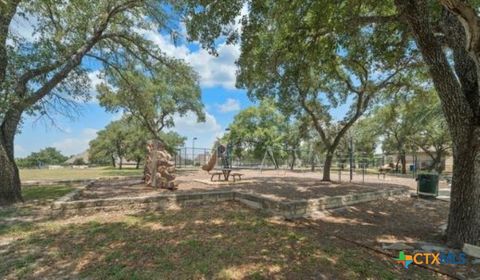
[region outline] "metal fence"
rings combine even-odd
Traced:
[[[290,150],[275,151],[271,154],[267,153],[261,158],[241,157],[232,156],[232,166],[237,168],[260,169],[278,169],[309,170],[322,170],[326,158],[324,154],[315,153],[306,149],[302,150],[298,149],[294,151]],[[351,169],[355,172],[377,173],[379,168],[388,164],[392,166],[391,174],[401,175],[402,171],[401,165],[398,159],[397,155],[366,155],[363,153],[342,154],[338,153],[333,158],[331,167],[333,171],[340,170],[346,171]],[[185,167],[199,167],[207,163],[212,155],[212,148],[192,147],[178,147],[174,153],[175,165],[180,168]],[[406,170],[407,176],[415,176],[418,171],[429,165],[426,161],[419,162],[415,156],[406,156]]]
[[[198,167],[202,165],[207,163],[210,158],[211,154],[211,148],[182,147],[178,147],[180,148],[175,149],[174,158],[175,162],[175,166],[180,168],[185,167]]]

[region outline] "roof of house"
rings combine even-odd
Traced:
[[[89,163],[89,155],[88,150],[84,151],[84,152],[71,157],[63,163],[68,164],[74,164],[75,160],[80,159],[84,159],[82,160],[86,163]]]

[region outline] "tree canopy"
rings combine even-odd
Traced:
[[[393,97],[389,103],[385,103],[374,111],[369,118],[364,121],[369,124],[365,128],[373,135],[382,140],[382,148],[385,154],[397,154],[402,164],[402,172],[406,174],[406,161],[405,156],[407,153],[412,154],[422,151],[428,155],[432,160],[432,164],[429,169],[442,173],[442,160],[451,150],[451,140],[447,128],[446,122],[441,110],[440,102],[434,90],[429,90],[412,94]]]
[[[287,73],[290,65],[277,69],[278,61],[292,61],[302,65],[318,64],[321,59],[331,60],[336,64],[338,60],[332,56],[332,50],[342,56],[342,42],[351,42],[360,54],[375,54],[372,58],[381,64],[373,64],[383,73],[389,73],[389,66],[401,63],[404,54],[421,53],[420,66],[427,71],[440,99],[440,103],[453,141],[454,168],[452,186],[452,197],[447,232],[449,244],[458,247],[465,242],[478,242],[480,235],[480,212],[475,209],[480,209],[479,174],[480,92],[479,88],[480,72],[480,38],[478,1],[447,0],[443,1],[413,0],[378,1],[342,1],[312,0],[248,1],[239,0],[235,1],[203,1],[201,9],[195,1],[190,1],[190,19],[187,28],[192,38],[198,39],[205,48],[214,48],[215,39],[221,36],[235,39],[241,34],[242,52],[255,54],[260,49],[285,50],[275,56],[257,57],[250,65],[257,63],[269,66],[266,72],[257,72],[255,67],[245,68],[244,73],[255,73],[253,80],[267,81],[275,78],[276,72]],[[313,81],[323,82],[325,78],[323,71],[319,73],[308,70],[298,80],[303,84],[313,75]],[[248,14],[243,17],[241,33],[232,27],[244,4],[248,6]],[[267,89],[278,93],[282,89],[271,84]],[[365,40],[356,36],[367,32]],[[264,42],[261,46],[252,42]],[[267,32],[255,32],[263,29]],[[311,67],[293,67],[303,69]]]
[[[403,90],[408,90],[415,85],[418,56],[418,50],[409,46],[403,35],[403,29],[397,29],[395,25],[371,25],[367,27],[359,25],[345,25],[348,20],[352,22],[365,12],[364,8],[349,1],[330,3],[326,1],[264,1],[251,3],[248,14],[242,18],[241,47],[241,54],[238,60],[237,87],[246,88],[251,99],[274,98],[284,111],[297,114],[306,114],[311,118],[313,127],[318,133],[326,152],[323,180],[330,180],[330,166],[335,151],[340,141],[350,127],[384,95]],[[220,32],[216,29],[201,29],[189,26],[194,37],[199,39],[207,45],[212,32]],[[350,107],[345,116],[333,118],[332,110],[345,105]],[[207,9],[195,14],[193,21],[205,22],[211,10]],[[384,5],[378,9],[387,9]],[[366,6],[374,4],[367,2]]]
[[[89,159],[91,163],[103,165],[110,164],[115,167],[118,161],[118,168],[122,168],[123,160],[135,161],[138,169],[145,157],[147,141],[151,138],[148,131],[134,119],[125,117],[120,120],[112,122],[97,133],[97,137],[89,142]],[[184,144],[185,138],[172,131],[167,132],[160,132],[158,135],[165,143],[168,150],[173,151],[178,147]]]
[[[147,73],[146,69],[137,70],[130,66],[128,71],[124,71],[120,74],[115,72],[111,73],[108,77],[108,83],[103,83],[98,86],[99,98],[100,104],[105,107],[108,111],[115,112],[122,110],[138,121],[153,138],[159,139],[161,131],[174,126],[174,116],[184,116],[189,112],[193,112],[197,117],[199,122],[205,120],[197,74],[188,66],[180,62],[176,62],[175,65],[166,66],[162,64],[157,64]]]
[[[44,165],[59,165],[64,163],[68,158],[55,148],[51,147],[46,147],[48,148],[43,149],[38,152],[34,152],[25,158],[17,159],[19,167],[25,168],[40,167]]]
[[[131,65],[135,65],[146,71],[158,69],[160,64],[175,69],[181,64],[179,60],[167,57],[158,45],[147,38],[148,32],[161,32],[175,34],[180,29],[179,20],[185,9],[183,1],[141,0],[107,0],[91,1],[87,0],[67,1],[36,0],[32,1],[9,0],[1,2],[0,25],[0,167],[0,203],[11,203],[22,200],[19,174],[14,155],[14,139],[24,115],[31,114],[50,117],[55,113],[70,115],[75,111],[77,101],[85,100],[90,97],[90,81],[88,75],[93,69],[107,75],[114,72],[119,75]],[[18,20],[26,22],[27,26],[32,24],[33,34],[23,34],[17,24]]]
[[[275,106],[271,100],[264,100],[257,106],[253,106],[245,109],[238,113],[229,127],[230,129],[229,133],[225,135],[227,141],[235,146],[234,155],[244,158],[262,159],[268,147],[278,156],[285,150],[288,120]]]

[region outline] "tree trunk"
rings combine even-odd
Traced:
[[[311,156],[311,171],[314,172],[315,170],[315,156],[314,156],[315,154],[313,150],[310,152],[312,153]]]
[[[21,193],[21,183],[19,175],[19,171],[14,159],[14,139],[17,127],[21,117],[21,110],[13,108],[5,114],[5,118],[0,127],[0,205],[11,204],[16,202],[23,201]]]
[[[448,245],[454,247],[461,247],[463,243],[480,244],[480,137],[480,129],[478,128],[473,131],[473,129],[465,131],[465,136],[459,145],[455,145],[450,208],[447,231],[447,235]]]
[[[402,152],[402,154],[400,156],[400,160],[402,167],[402,174],[406,174],[407,173],[406,170],[406,156],[404,152]]]
[[[6,148],[3,144],[0,144],[0,201],[0,205],[12,204],[16,202],[23,201],[21,194],[21,185],[18,168],[14,160],[9,157]]]
[[[141,160],[140,157],[138,160],[137,158],[136,165],[136,169],[139,169]]]
[[[21,0],[13,0],[8,1],[2,1],[2,12],[0,16],[0,85],[5,81],[5,76],[8,62],[7,51],[7,44],[6,44],[8,36],[10,24],[16,12],[17,8]]]
[[[294,169],[296,158],[295,152],[293,152],[292,155],[292,162],[290,168],[293,172]]]
[[[112,154],[111,157],[111,161],[113,168],[116,168],[116,165],[115,158]]]
[[[330,178],[330,172],[333,159],[333,151],[328,151],[326,157],[324,164],[323,172],[323,176],[322,181],[331,181]]]
[[[119,169],[122,170],[123,166],[123,160],[121,156],[119,159]]]
[[[441,174],[443,171],[443,167],[442,160],[443,154],[441,151],[437,151],[435,154],[435,156],[433,158],[433,165],[432,163],[433,170],[439,174]]]
[[[453,51],[455,74],[442,47],[436,38],[430,22],[430,10],[425,1],[411,0],[395,0],[395,4],[403,18],[409,25],[417,45],[421,51],[424,61],[427,65],[436,90],[440,98],[444,114],[452,137],[454,162],[449,216],[447,230],[447,245],[454,247],[460,247],[465,243],[478,244],[480,239],[480,129],[478,121],[478,105],[479,95],[477,70],[465,50],[465,45],[458,47],[455,43],[465,43],[465,37],[461,40],[453,40],[449,44]],[[451,39],[455,34],[464,36],[463,30],[455,28],[455,24],[447,24],[443,21],[441,27],[447,30],[447,39]]]

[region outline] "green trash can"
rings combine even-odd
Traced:
[[[435,174],[418,174],[416,179],[417,181],[417,194],[421,197],[437,197],[438,195],[438,189],[439,175]]]

